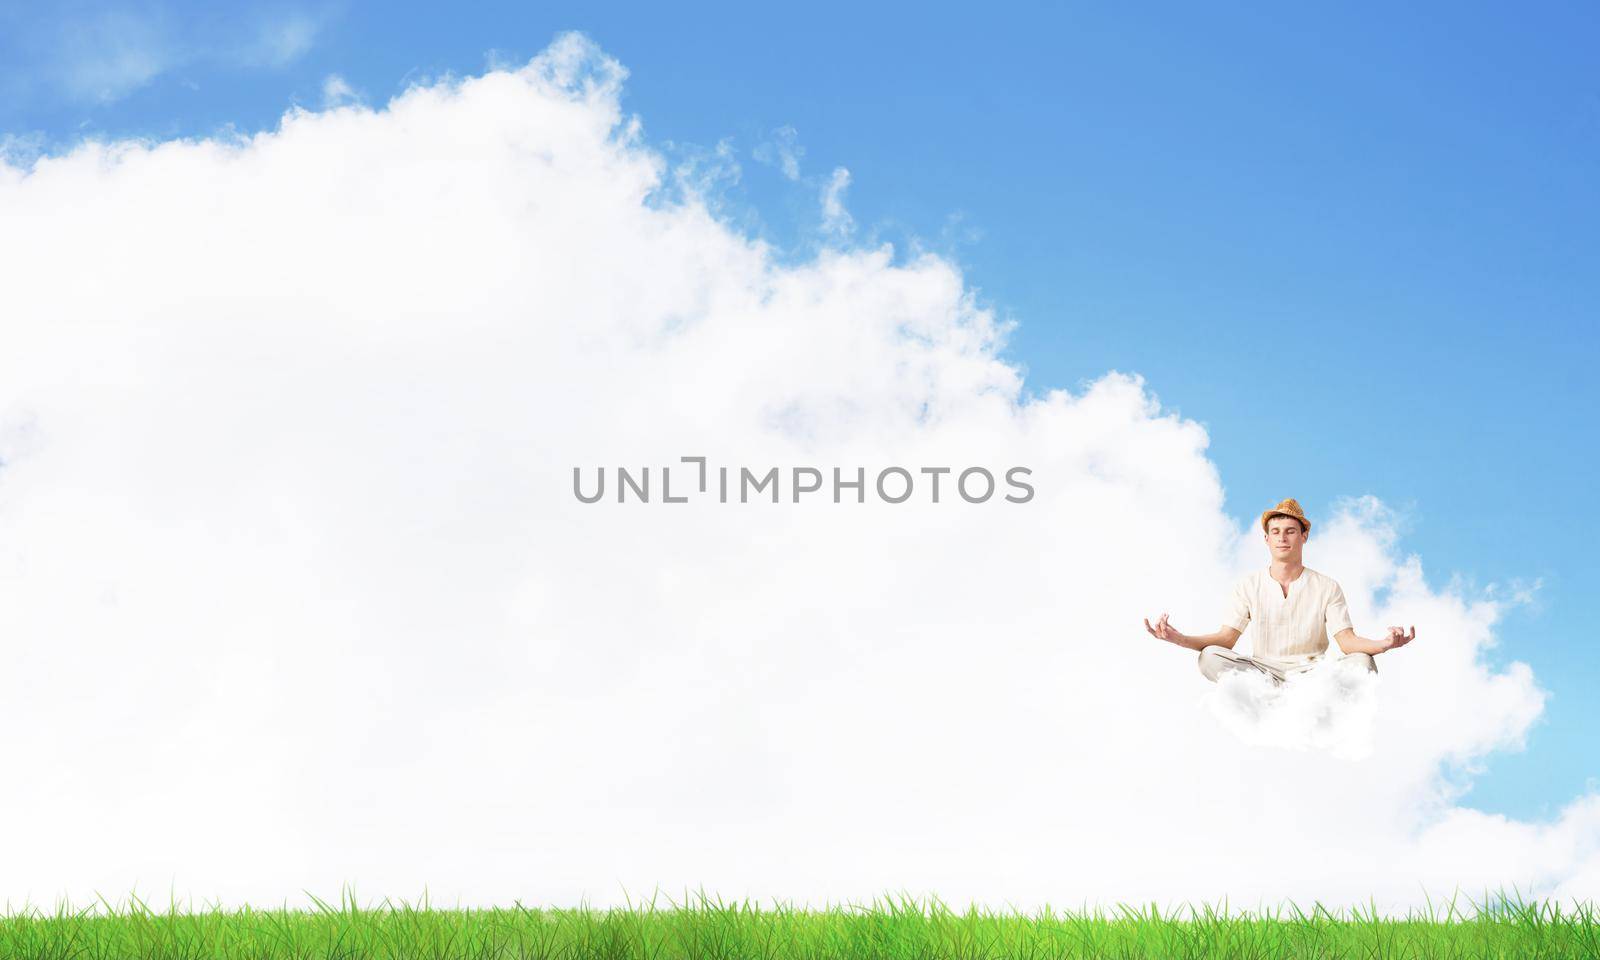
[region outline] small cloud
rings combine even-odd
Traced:
[[[201,64],[228,67],[283,67],[303,56],[312,47],[322,26],[319,18],[304,12],[292,12],[273,18],[223,24],[220,31],[199,32],[170,22],[158,12],[135,14],[123,11],[110,11],[81,16],[67,16],[47,25],[33,38],[46,58],[37,73],[44,83],[74,101],[107,104],[119,101],[175,69]],[[191,89],[198,89],[198,84],[188,77],[179,82]]]
[[[1512,599],[1519,604],[1533,605],[1536,601],[1538,593],[1543,588],[1543,577],[1536,578],[1530,583],[1521,578],[1512,578],[1509,585]]]
[[[523,66],[526,62],[526,58],[520,58],[498,48],[490,48],[484,55],[484,63],[487,71],[502,71],[513,72]]]
[[[107,12],[89,18],[63,23],[55,71],[59,85],[74,99],[108,103],[122,99],[147,84],[178,61],[175,46],[157,22],[118,12]]]
[[[1528,606],[1537,612],[1541,610],[1539,599],[1539,593],[1544,586],[1542,577],[1529,581],[1524,578],[1514,577],[1504,584],[1490,583],[1483,591],[1486,597],[1508,606]]]
[[[954,248],[959,245],[976,243],[983,239],[984,230],[980,227],[967,223],[965,214],[958,210],[947,214],[940,231],[940,238],[946,248]]]
[[[822,192],[823,232],[827,234],[842,238],[849,235],[854,229],[853,219],[843,204],[844,194],[850,183],[849,171],[843,167],[837,167]]]
[[[330,74],[324,79],[322,91],[324,108],[331,108],[364,102],[359,94],[339,74]]]
[[[777,167],[787,179],[794,181],[800,179],[800,169],[799,162],[805,151],[799,144],[797,131],[791,126],[786,125],[774,131],[771,140],[762,142],[754,149],[753,154],[756,160]]]
[[[1217,719],[1245,743],[1297,750],[1325,750],[1338,759],[1357,760],[1368,758],[1375,750],[1379,675],[1345,662],[1338,656],[1325,656],[1310,669],[1288,679],[1282,686],[1276,686],[1266,674],[1252,670],[1227,670],[1201,698]]]
[[[258,23],[253,37],[239,53],[238,62],[248,66],[283,67],[298,59],[311,49],[320,30],[320,22],[304,12],[294,12],[287,15]]]

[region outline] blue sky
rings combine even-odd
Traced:
[[[1026,366],[1031,390],[1073,385],[1113,368],[1142,374],[1167,406],[1207,426],[1233,515],[1247,518],[1286,495],[1324,516],[1337,496],[1373,494],[1406,514],[1402,547],[1421,554],[1434,583],[1458,574],[1475,586],[1540,582],[1534,601],[1507,614],[1496,658],[1526,660],[1553,695],[1525,753],[1495,759],[1466,802],[1516,816],[1549,814],[1600,771],[1589,744],[1600,709],[1581,700],[1600,683],[1600,660],[1588,627],[1596,521],[1584,507],[1597,458],[1588,415],[1596,406],[1594,321],[1600,298],[1600,84],[1591,66],[1600,17],[1591,5],[1368,7],[1282,13],[1240,6],[1149,10],[1041,5],[886,9],[820,4],[771,13],[743,4],[683,6],[275,4],[223,15],[196,4],[0,8],[0,127],[15,152],[59,148],[84,135],[169,137],[268,128],[290,104],[321,105],[330,74],[376,105],[419,77],[526,60],[562,30],[581,29],[630,69],[626,100],[655,144],[683,156],[727,140],[743,173],[730,198],[773,241],[798,245],[816,227],[818,189],[836,166],[850,170],[849,207],[861,237],[921,243],[955,257],[985,302],[1020,322],[1007,354]],[[797,182],[753,155],[787,125],[803,149]]]

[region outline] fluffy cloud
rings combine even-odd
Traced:
[[[1500,604],[1431,587],[1377,502],[1355,499],[1318,524],[1307,562],[1341,579],[1361,632],[1415,622],[1420,640],[1380,662],[1374,738],[1363,758],[1243,740],[1209,712],[1194,655],[1147,636],[1139,619],[1163,607],[1184,630],[1213,629],[1231,577],[1262,560],[1259,538],[1230,520],[1200,426],[1166,413],[1140,377],[1112,371],[1083,390],[1024,399],[1020,372],[996,357],[1006,334],[947,260],[844,247],[795,265],[708,212],[618,109],[624,70],[579,36],[565,36],[525,67],[412,89],[378,111],[355,105],[287,114],[278,130],[241,140],[95,144],[0,172],[0,262],[5,265],[0,391],[0,708],[10,769],[4,895],[15,903],[170,888],[196,898],[275,905],[303,890],[480,903],[604,904],[688,889],[824,905],[900,892],[996,906],[1132,901],[1407,905],[1501,885],[1561,896],[1595,896],[1600,797],[1579,797],[1552,823],[1513,822],[1458,806],[1462,781],[1489,751],[1518,748],[1544,697],[1526,665],[1486,666]],[[776,503],[579,503],[572,469],[673,467],[674,492],[688,491],[693,455],[715,467],[918,468],[1029,467],[1034,499],[835,503],[826,494]]]

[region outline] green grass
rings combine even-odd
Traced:
[[[656,902],[612,910],[511,908],[452,910],[389,904],[359,908],[352,892],[336,908],[313,896],[316,911],[211,908],[210,912],[151,911],[136,895],[124,911],[104,902],[77,912],[60,905],[53,916],[28,908],[0,917],[0,958],[143,960],[402,958],[739,958],[962,958],[1368,958],[1600,958],[1600,925],[1592,903],[1578,903],[1565,914],[1559,904],[1506,898],[1503,894],[1459,913],[1454,902],[1406,919],[1382,919],[1374,910],[1331,913],[1320,905],[1254,914],[1188,906],[1163,916],[1156,906],[1060,913],[1047,908],[1032,915],[950,910],[940,902],[898,898],[864,907],[806,910],[713,901],[701,894],[694,903],[657,909]]]

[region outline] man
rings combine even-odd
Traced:
[[[1416,638],[1414,625],[1409,632],[1393,626],[1382,640],[1363,639],[1353,630],[1342,590],[1336,581],[1302,564],[1302,551],[1312,525],[1295,499],[1286,499],[1262,514],[1261,521],[1271,563],[1237,581],[1232,594],[1229,621],[1213,634],[1189,636],[1176,631],[1164,613],[1153,627],[1147,618],[1144,625],[1153,636],[1199,652],[1199,669],[1208,680],[1216,681],[1223,670],[1260,671],[1278,685],[1322,661],[1331,635],[1344,655],[1339,660],[1376,673],[1375,655],[1402,646]],[[1232,649],[1249,622],[1255,623],[1251,657],[1237,653]]]

